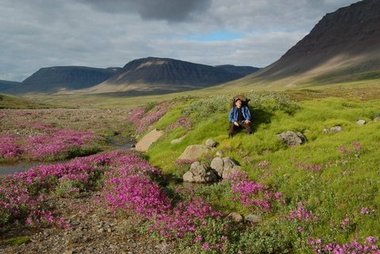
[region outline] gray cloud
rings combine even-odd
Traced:
[[[203,12],[209,8],[212,0],[153,0],[141,0],[137,1],[133,0],[80,0],[85,3],[89,4],[98,10],[113,13],[138,13],[143,19],[152,20],[165,20],[171,22],[187,20],[195,14]]]
[[[0,79],[22,80],[41,67],[59,65],[81,65],[99,67],[122,66],[129,61],[137,58],[151,56],[169,57],[213,65],[222,64],[250,65],[263,67],[278,59],[282,54],[310,31],[326,12],[331,12],[342,6],[355,2],[354,0],[213,0],[207,4],[201,4],[208,1],[168,1],[161,0],[149,1],[159,3],[160,8],[148,5],[148,0],[136,1],[135,6],[131,5],[132,1],[122,1],[121,7],[116,11],[118,0],[107,1],[73,0],[0,0]],[[239,34],[241,38],[210,40],[199,40],[190,38],[204,38],[215,32],[222,34],[230,32]],[[121,9],[127,5],[132,7],[126,11]],[[186,3],[180,8],[177,2]],[[176,18],[182,22],[175,22]],[[195,4],[186,5],[187,2]],[[108,7],[102,3],[108,3]]]

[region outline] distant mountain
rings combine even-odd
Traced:
[[[311,31],[311,32],[289,50],[277,61],[265,68],[236,82],[242,84],[254,84],[267,83],[285,85],[289,86],[307,84],[319,84],[364,79],[380,78],[380,0],[363,0],[347,7],[341,8],[334,12],[325,15]]]
[[[122,68],[97,68],[78,66],[57,66],[53,67],[48,67],[40,69],[22,82],[22,86],[11,91],[16,93],[31,92],[48,92],[50,93],[65,90],[81,89],[90,87],[100,83],[109,78],[120,70]]]
[[[229,81],[243,77],[249,69],[249,67],[217,67],[183,61],[174,59],[166,58],[149,57],[131,61],[124,66],[119,72],[100,84],[85,90],[85,92],[100,93],[125,92],[129,91],[132,93],[162,93],[187,90],[190,89],[197,89],[223,83]]]
[[[259,68],[250,66],[244,66],[226,65],[217,65],[219,66],[214,66],[220,69],[222,69],[226,71],[240,75],[242,77],[246,76],[247,75],[251,74],[259,70]]]
[[[0,80],[0,92],[5,92],[9,90],[13,89],[21,84],[20,82],[8,81],[4,80]]]

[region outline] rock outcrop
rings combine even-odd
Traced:
[[[217,175],[207,164],[196,161],[191,164],[190,170],[186,172],[183,176],[183,182],[206,183],[218,182],[218,177]]]

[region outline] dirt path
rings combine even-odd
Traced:
[[[26,231],[18,228],[17,232],[8,232],[7,238],[25,234],[30,237],[30,241],[19,246],[15,246],[5,245],[0,243],[0,253],[8,254],[9,253],[58,253],[62,254],[85,253],[97,254],[98,253],[123,253],[127,254],[144,253],[160,254],[173,253],[173,246],[169,243],[161,242],[151,237],[149,232],[142,233],[137,230],[135,226],[139,223],[144,223],[136,218],[123,215],[115,216],[106,210],[103,205],[98,202],[98,193],[95,193],[91,196],[77,198],[73,198],[52,200],[53,205],[55,205],[59,213],[63,214],[65,218],[69,220],[70,227],[66,229],[48,228],[43,229],[37,232]]]

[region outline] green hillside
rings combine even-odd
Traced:
[[[28,109],[35,108],[44,108],[53,107],[44,103],[36,102],[35,101],[31,99],[26,99],[19,97],[0,94],[0,109],[21,109],[30,108]]]
[[[274,247],[276,253],[286,253],[291,252],[304,253],[309,251],[306,242],[310,238],[331,242],[347,243],[357,239],[362,243],[367,236],[380,236],[380,197],[379,193],[380,179],[379,175],[380,139],[380,112],[379,88],[373,86],[371,94],[358,96],[360,89],[340,89],[342,98],[330,96],[328,90],[324,92],[304,90],[286,92],[252,92],[245,95],[251,99],[250,103],[253,116],[254,135],[241,133],[230,139],[227,135],[227,115],[232,94],[203,97],[181,97],[171,102],[175,105],[153,126],[165,131],[165,135],[151,147],[147,154],[149,161],[175,179],[180,179],[189,166],[176,160],[188,145],[204,143],[206,139],[211,138],[218,142],[217,150],[205,157],[204,161],[210,161],[218,151],[236,160],[249,175],[250,179],[283,193],[286,202],[269,213],[262,213],[254,209],[245,207],[231,200],[231,190],[228,184],[194,185],[195,194],[207,199],[217,208],[225,213],[236,211],[245,215],[258,212],[265,219],[254,228],[241,228],[230,248],[244,249],[245,241],[250,241],[250,245],[267,250]],[[278,140],[277,134],[287,130],[298,131],[306,135],[307,143],[296,147],[287,147]],[[289,213],[301,203],[318,219],[309,221],[290,221],[286,219]],[[343,131],[336,133],[324,133],[323,129],[341,125]],[[186,135],[181,143],[171,145],[171,141]],[[178,119],[192,124],[183,127],[177,125]],[[366,120],[366,124],[361,126],[356,123],[360,119]]]

